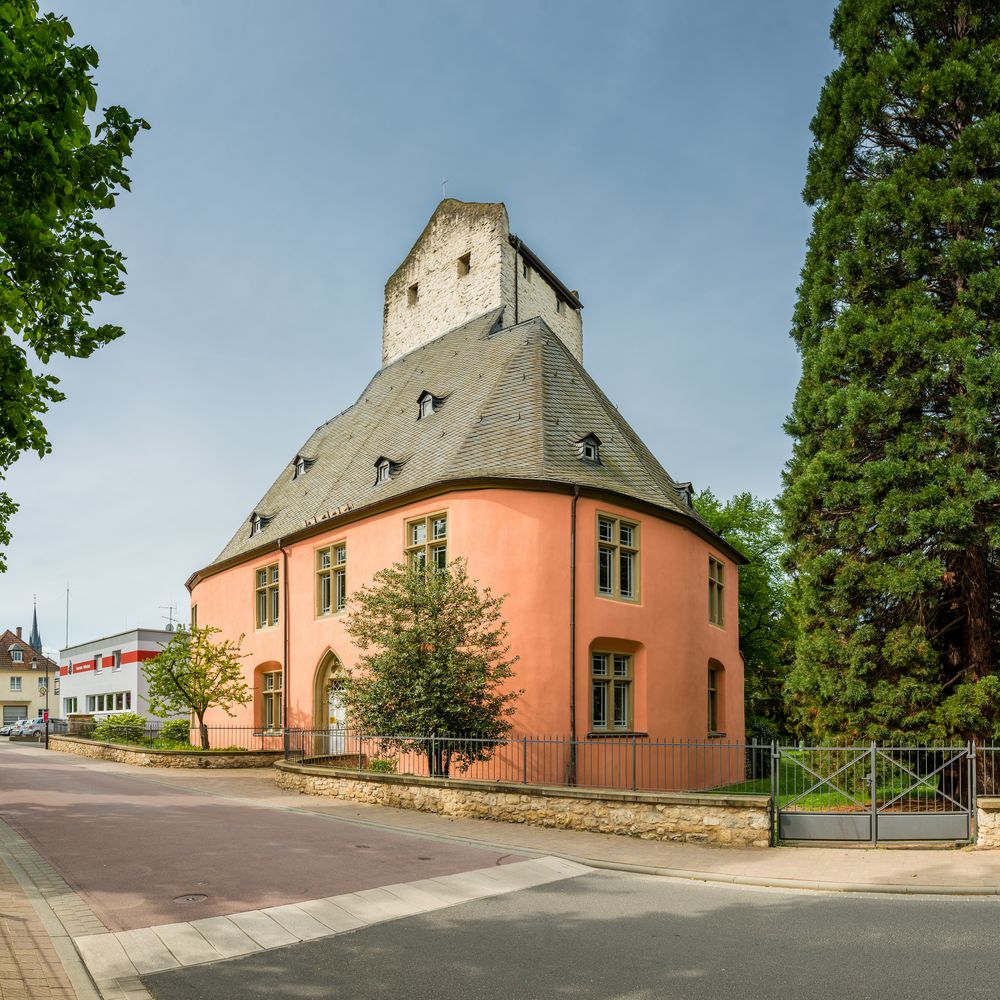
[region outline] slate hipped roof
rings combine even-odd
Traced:
[[[294,477],[295,454],[223,550],[202,574],[256,550],[265,550],[313,525],[378,505],[439,484],[489,480],[530,481],[604,491],[650,504],[670,518],[684,523],[741,562],[741,555],[712,533],[705,522],[685,503],[681,490],[558,337],[540,318],[501,329],[501,307],[438,337],[384,367],[372,379],[355,404],[318,428],[296,454],[307,456],[314,462],[306,474]],[[601,441],[599,463],[580,461],[579,440],[592,433]],[[426,390],[442,401],[433,414],[418,420],[418,399]],[[394,465],[389,481],[376,484],[375,462],[384,456]],[[250,522],[255,512],[265,525],[251,537]]]

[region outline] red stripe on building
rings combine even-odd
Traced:
[[[122,653],[121,661],[123,665],[129,663],[145,661],[157,655],[160,650],[150,650],[140,649],[126,651]]]

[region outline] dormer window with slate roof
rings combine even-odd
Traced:
[[[693,509],[693,502],[694,490],[691,482],[677,484],[677,488],[681,500],[689,509]]]
[[[375,463],[376,475],[375,486],[388,482],[391,477],[400,469],[401,463],[395,462],[382,455]]]
[[[590,433],[577,440],[578,455],[584,461],[596,464],[600,464],[600,454],[599,450],[602,442],[596,434]]]
[[[13,662],[19,663],[23,662],[23,650],[19,647],[14,646],[10,648],[11,658]]]
[[[305,474],[310,469],[315,460],[308,459],[301,455],[297,455],[293,463],[293,479],[296,479]]]
[[[425,390],[418,398],[418,419],[423,419],[430,416],[439,409],[443,401],[441,398],[436,397],[430,392]]]
[[[255,512],[251,517],[250,522],[250,534],[253,536],[259,533],[266,527],[270,520],[270,518],[265,517]]]

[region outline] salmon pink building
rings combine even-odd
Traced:
[[[714,533],[693,509],[691,485],[673,480],[582,366],[582,306],[577,293],[566,287],[510,229],[504,205],[442,201],[411,252],[385,285],[382,365],[353,405],[317,429],[288,460],[220,554],[188,579],[193,624],[218,626],[228,639],[244,634],[245,670],[255,695],[240,721],[268,731],[349,726],[338,689],[359,657],[343,626],[352,593],[381,569],[404,559],[437,567],[463,556],[472,578],[507,597],[504,607],[520,696],[514,732],[598,740],[640,734],[699,740],[744,738],[742,661],[738,650],[737,569],[742,556]]]

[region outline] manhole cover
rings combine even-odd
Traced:
[[[198,893],[189,893],[174,898],[173,901],[177,903],[188,904],[198,903],[207,899],[207,895]]]

